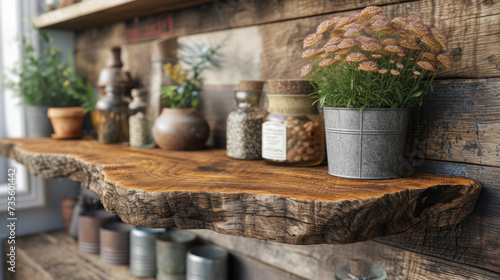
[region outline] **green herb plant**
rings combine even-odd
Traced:
[[[68,59],[69,65],[63,73],[63,75],[66,79],[63,84],[64,87],[73,98],[79,101],[85,112],[94,111],[96,106],[97,97],[96,93],[90,83],[86,82],[83,75],[78,75],[75,71],[75,69],[71,55],[68,52]]]
[[[52,38],[46,33],[41,33],[43,45],[40,54],[36,52],[32,42],[27,36],[21,36],[22,57],[18,67],[11,69],[11,74],[17,77],[16,81],[3,75],[2,83],[9,88],[17,92],[22,104],[27,105],[34,105],[54,107],[58,107],[79,106],[81,102],[68,93],[67,88],[63,86],[66,78],[63,74],[69,65],[62,59],[60,50],[53,46]]]
[[[358,13],[356,12],[348,16],[338,17],[323,21],[317,28],[316,32],[307,36],[304,40],[302,57],[310,62],[301,68],[301,77],[307,77],[316,90],[312,95],[321,106],[355,108],[401,108],[421,106],[425,95],[433,89],[432,83],[436,74],[441,67],[451,68],[452,64],[450,58],[442,53],[447,47],[446,37],[437,29],[426,26],[421,19],[415,16],[387,18],[379,7],[370,6]]]
[[[204,70],[215,67],[219,67],[222,61],[220,52],[219,54],[220,45],[213,47],[204,45],[197,45],[191,46],[185,46],[181,48],[180,60],[188,66],[188,70],[182,70],[179,64],[173,65],[169,62],[163,66],[164,73],[171,78],[175,82],[179,85],[163,87],[161,91],[163,99],[162,104],[169,106],[171,108],[192,108],[197,111],[199,104],[199,95],[203,82],[201,75]]]

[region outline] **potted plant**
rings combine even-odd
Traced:
[[[28,137],[49,137],[53,131],[49,120],[47,117],[49,107],[73,107],[81,105],[81,102],[68,93],[65,83],[69,83],[64,75],[67,71],[68,65],[61,57],[60,51],[52,45],[52,40],[47,33],[41,33],[41,37],[44,45],[40,53],[37,53],[32,43],[26,36],[21,37],[22,57],[18,67],[11,70],[12,74],[18,78],[14,79],[4,76],[3,83],[8,87],[16,91],[21,100],[21,103],[27,107],[27,113]],[[71,109],[73,116],[82,116],[83,109]],[[57,130],[55,135],[62,135]]]
[[[84,118],[86,113],[95,111],[96,102],[96,95],[93,89],[89,83],[85,83],[83,77],[76,74],[71,56],[68,54],[68,67],[62,72],[65,79],[63,83],[63,87],[67,92],[71,96],[81,105],[77,107],[52,107],[48,109],[48,116],[50,119],[55,132],[52,136],[52,138],[59,139],[69,139],[80,138]]]
[[[180,56],[180,60],[190,67],[185,72],[178,64],[174,65],[168,63],[164,65],[164,73],[179,85],[163,87],[162,90],[163,104],[167,106],[156,120],[153,127],[153,137],[155,142],[160,148],[168,150],[189,150],[200,149],[204,147],[209,135],[209,128],[208,124],[202,115],[198,112],[199,102],[199,95],[202,85],[203,79],[200,75],[206,69],[220,66],[220,55],[218,52],[220,46],[212,47],[197,45],[193,47],[186,46]]]
[[[395,178],[399,176],[399,168],[405,145],[409,108],[422,105],[424,96],[433,89],[432,82],[436,74],[442,67],[451,68],[451,60],[442,53],[448,47],[445,37],[437,28],[429,28],[417,16],[397,17],[391,20],[384,15],[382,9],[373,6],[345,17],[336,17],[322,22],[317,28],[316,32],[307,36],[304,41],[302,57],[311,61],[301,69],[301,75],[308,78],[315,88],[313,96],[324,109],[329,168],[329,173],[336,176],[369,179]]]

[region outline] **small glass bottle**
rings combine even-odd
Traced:
[[[98,141],[103,144],[126,143],[128,142],[129,135],[128,126],[128,118],[129,114],[128,105],[123,99],[123,86],[119,85],[109,85],[105,87],[105,96],[99,99],[96,105],[98,124],[97,130],[98,134]]]
[[[228,114],[226,132],[226,141],[227,156],[235,159],[252,160],[261,159],[261,147],[262,123],[265,115],[265,111],[259,107],[262,90],[247,91],[239,90],[235,92],[235,98],[237,102],[237,108]]]
[[[133,89],[131,94],[132,94],[133,99],[129,106],[129,143],[131,147],[144,148],[152,148],[154,145],[151,130],[151,125],[152,123],[149,117],[146,115],[149,104],[147,98],[148,100],[148,94],[147,90],[143,89]]]
[[[306,81],[302,80],[268,80],[271,93],[267,95],[269,100],[268,114],[265,116],[262,131],[262,157],[270,164],[294,166],[312,166],[320,164],[323,162],[325,151],[325,144],[324,121],[309,95],[313,90],[312,86]]]

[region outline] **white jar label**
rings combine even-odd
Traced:
[[[286,160],[286,125],[281,123],[271,122],[265,122],[262,126],[262,157],[266,159],[275,160]]]

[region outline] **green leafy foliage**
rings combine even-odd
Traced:
[[[69,65],[67,69],[63,73],[66,79],[63,84],[63,85],[74,99],[79,101],[85,112],[94,111],[96,106],[97,95],[90,83],[86,82],[83,75],[79,75],[75,72],[72,58],[70,53],[68,53],[68,59]]]
[[[41,33],[42,43],[42,47],[39,53],[36,52],[33,44],[27,36],[21,36],[22,57],[18,67],[11,69],[11,74],[18,77],[15,79],[11,79],[3,75],[2,83],[15,91],[21,99],[22,104],[27,105],[37,105],[55,107],[80,106],[81,101],[72,96],[64,85],[66,78],[63,74],[67,69],[68,65],[62,58],[60,50],[53,46],[53,41],[47,33]]]
[[[218,52],[221,46],[210,47],[205,45],[182,46],[179,57],[181,61],[188,65],[188,70],[180,70],[179,64],[172,67],[171,63],[164,65],[164,72],[180,85],[174,86],[163,87],[161,91],[163,100],[162,103],[172,108],[192,108],[197,111],[199,104],[199,95],[204,79],[200,76],[203,71],[215,67],[219,67],[222,62],[222,55]]]
[[[387,69],[386,73],[362,71],[358,69],[360,63],[338,63],[329,67],[324,67],[314,66],[313,70],[309,73],[308,78],[316,90],[312,95],[321,106],[355,108],[359,108],[362,110],[366,108],[401,108],[421,106],[423,102],[423,96],[432,89],[432,81],[435,75],[426,75],[428,71],[421,69],[417,69],[417,65],[409,60],[413,55],[410,53],[403,58],[393,55],[384,56],[376,61],[381,69]],[[400,64],[406,66],[401,69],[397,68],[396,59]],[[391,74],[391,70],[397,71],[397,75]],[[418,71],[422,72],[418,75],[414,74]]]

